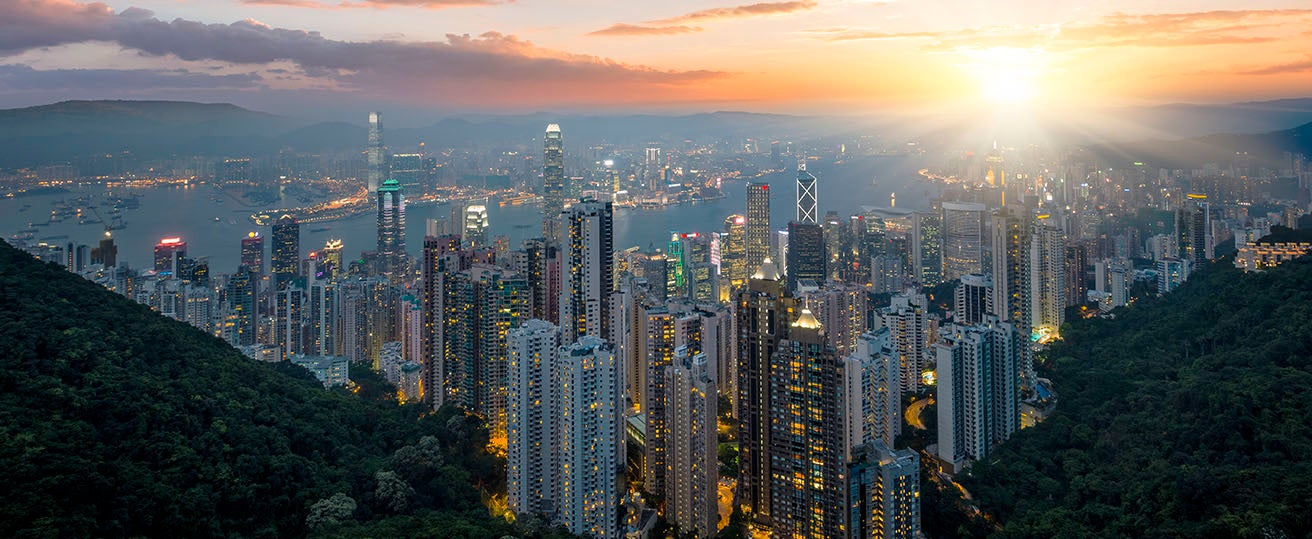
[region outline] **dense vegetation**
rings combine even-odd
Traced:
[[[1050,349],[1044,367],[1060,395],[1059,411],[1045,423],[1022,432],[960,479],[987,514],[1002,523],[996,537],[1305,537],[1312,533],[1312,290],[1312,261],[1306,257],[1263,273],[1242,274],[1225,258],[1195,274],[1177,292],[1118,310],[1116,320],[1080,320],[1064,329],[1065,342]]]
[[[427,414],[418,406],[401,407],[377,397],[370,399],[341,390],[326,390],[300,367],[251,362],[222,341],[162,316],[49,264],[42,264],[0,241],[0,468],[6,470],[0,496],[0,537],[296,537],[300,536],[497,538],[507,534],[541,536],[552,533],[538,525],[526,532],[488,514],[477,489],[498,490],[503,464],[485,453],[487,435],[474,419],[450,410]]]

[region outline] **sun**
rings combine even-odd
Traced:
[[[965,51],[963,66],[976,80],[980,97],[987,102],[997,105],[1017,105],[1029,103],[1039,97],[1040,91],[1039,79],[1045,62],[1044,52],[1035,49],[1008,47],[994,47]]]

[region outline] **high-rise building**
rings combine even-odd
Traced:
[[[849,502],[848,537],[864,539],[896,539],[921,537],[920,484],[919,454],[910,449],[892,450],[884,443],[875,443],[859,448],[848,468],[848,494]]]
[[[1028,208],[1011,204],[996,211],[992,219],[993,228],[992,243],[993,313],[1000,321],[1012,323],[1017,333],[1028,336],[1032,333],[1034,325],[1030,263],[1031,231],[1031,219]],[[1033,373],[1030,347],[1024,346],[1021,353],[1021,373],[1029,378]]]
[[[665,518],[681,533],[693,533],[700,537],[713,537],[717,530],[718,463],[717,458],[717,395],[705,354],[690,354],[686,345],[675,350],[673,363],[665,368],[666,389],[665,406],[671,420],[668,426],[668,457],[666,461],[665,502]]]
[[[746,257],[745,232],[745,217],[735,214],[726,218],[724,224],[724,231],[721,237],[721,266],[722,274],[733,287],[743,285],[749,275],[749,268]]]
[[[943,282],[942,229],[943,215],[938,207],[929,212],[917,212],[913,217],[912,244],[913,273],[920,283],[926,286],[934,286]]]
[[[275,279],[276,289],[282,289],[299,274],[300,250],[299,246],[300,234],[300,226],[296,219],[288,215],[283,215],[273,223],[272,231],[271,273]]]
[[[771,360],[783,339],[788,335],[788,328],[799,302],[787,293],[777,267],[766,257],[759,269],[735,296],[735,309],[738,357],[738,392],[737,405],[739,422],[740,464],[737,501],[752,517],[753,521],[768,526],[771,522],[771,392]]]
[[[985,316],[992,312],[992,278],[986,275],[972,274],[961,276],[960,282],[954,290],[954,299],[953,322],[960,325],[976,325],[982,323]]]
[[[453,353],[447,345],[447,339],[449,322],[453,317],[453,311],[448,310],[450,291],[454,273],[460,270],[458,255],[447,255],[460,251],[460,236],[452,235],[441,236],[427,235],[424,240],[421,263],[421,281],[420,300],[423,313],[423,334],[421,338],[421,364],[423,368],[420,391],[423,399],[435,408],[439,408],[445,403],[447,395],[445,367]]]
[[[396,179],[388,179],[377,189],[377,253],[382,273],[400,275],[406,271],[407,259],[405,240],[405,200],[401,186]]]
[[[564,209],[564,177],[563,137],[559,125],[554,123],[547,126],[544,138],[543,193],[543,236],[551,246],[561,246],[562,236],[560,216]]]
[[[823,230],[819,224],[793,221],[788,224],[787,282],[790,290],[796,292],[801,282],[817,287],[825,283],[826,275],[825,266],[826,262],[825,247]]]
[[[944,202],[942,206],[943,212],[942,226],[943,230],[942,256],[943,272],[942,279],[946,281],[958,279],[963,275],[983,272],[984,227],[986,207],[980,203]]]
[[[111,268],[116,266],[117,247],[113,239],[110,231],[106,230],[103,237],[100,241],[98,247],[92,249],[91,254],[91,264],[100,264],[106,268]]]
[[[806,306],[826,329],[826,333],[829,343],[840,357],[845,357],[855,351],[859,338],[867,329],[868,294],[864,286],[833,283],[820,289],[801,294]]]
[[[604,339],[609,338],[610,303],[613,284],[613,216],[611,203],[588,198],[574,205],[560,216],[564,242],[561,246],[560,298],[559,311],[563,342],[572,342],[585,334]]]
[[[851,449],[876,442],[890,445],[901,432],[902,418],[899,355],[892,343],[889,328],[884,328],[862,334],[854,351],[844,358],[845,374],[844,404],[849,454]]]
[[[463,228],[463,242],[469,249],[479,249],[489,247],[488,234],[489,223],[486,205],[476,204],[467,206],[464,213]]]
[[[368,142],[366,151],[367,169],[367,192],[373,194],[379,188],[387,175],[383,135],[382,112],[370,112],[369,117]]]
[[[845,536],[847,514],[846,449],[847,440],[840,396],[843,392],[844,364],[827,344],[821,324],[804,308],[797,319],[789,325],[787,338],[782,340],[771,358],[769,381],[770,402],[771,506],[771,529],[775,536],[798,538],[828,538]]]
[[[242,266],[228,279],[226,291],[227,305],[227,315],[224,322],[225,340],[235,346],[244,346],[256,344],[256,339],[258,314],[256,313],[257,277],[249,268]]]
[[[253,272],[257,274],[263,274],[264,270],[264,237],[255,231],[251,231],[246,237],[241,239],[241,264],[247,267]]]
[[[1089,264],[1087,247],[1083,243],[1067,242],[1065,249],[1064,275],[1065,297],[1067,307],[1084,304],[1087,300],[1088,286],[1086,276],[1086,269]]]
[[[506,334],[527,319],[531,302],[525,281],[510,270],[486,264],[474,264],[468,269],[454,274],[449,297],[454,311],[446,329],[448,347],[454,352],[454,362],[444,365],[446,389],[462,407],[481,416],[489,426],[494,440],[501,440],[505,432],[507,365]]]
[[[179,261],[186,257],[187,243],[180,238],[176,237],[162,238],[156,245],[154,249],[154,269],[157,273],[162,272],[174,272]]]
[[[937,409],[938,417],[938,457],[958,470],[968,461],[979,460],[989,455],[993,447],[1009,438],[1020,426],[1020,386],[1022,349],[1028,346],[1028,336],[1016,330],[1014,325],[989,315],[984,324],[973,326],[946,325],[942,331],[942,340],[934,346],[938,371]]]
[[[507,489],[510,509],[517,515],[549,515],[554,513],[562,470],[558,468],[558,451],[559,405],[561,398],[557,381],[559,354],[559,329],[546,321],[532,319],[508,333],[509,377],[507,399]]]
[[[1159,295],[1168,293],[1175,290],[1188,278],[1191,264],[1189,262],[1174,258],[1164,258],[1156,261],[1157,279],[1157,290]]]
[[[753,271],[761,266],[764,260],[769,257],[771,243],[770,234],[770,193],[768,183],[750,182],[747,184],[746,203],[746,210],[744,228],[744,243],[745,261],[748,271]]]
[[[1032,331],[1045,335],[1056,335],[1064,320],[1066,304],[1066,267],[1064,235],[1061,229],[1049,223],[1045,217],[1035,220],[1031,229],[1030,242],[1028,253],[1029,294]]]
[[[389,164],[389,178],[397,180],[402,188],[414,193],[422,193],[427,175],[424,170],[423,155],[418,153],[392,154]]]
[[[686,290],[681,294],[699,302],[713,302],[719,300],[720,275],[718,262],[719,242],[718,234],[685,233],[679,235],[678,239],[681,262],[675,269],[682,270]]]
[[[816,177],[806,170],[805,163],[801,162],[798,166],[796,185],[796,198],[797,204],[795,221],[803,223],[819,224],[818,203],[818,189]]]
[[[275,343],[281,350],[281,357],[289,358],[293,355],[306,353],[306,333],[305,313],[306,293],[305,280],[298,277],[290,282],[282,289],[276,291],[274,301],[273,317],[275,322]]]
[[[1175,221],[1175,233],[1176,241],[1179,251],[1177,258],[1190,261],[1195,264],[1200,264],[1212,258],[1212,235],[1211,230],[1210,207],[1207,202],[1200,202],[1202,195],[1190,195],[1190,199],[1176,210]]]
[[[328,239],[320,252],[321,254],[320,264],[323,269],[323,279],[332,279],[346,274],[343,266],[343,258],[342,254],[343,244],[342,240],[338,239]]]
[[[900,385],[903,393],[916,393],[923,387],[922,374],[929,362],[929,333],[930,315],[925,295],[909,292],[892,296],[890,306],[878,310],[883,326],[890,330],[890,346],[897,351],[900,376]]]
[[[556,498],[557,518],[571,533],[603,539],[618,539],[621,535],[619,516],[622,491],[624,421],[622,391],[622,371],[611,347],[600,338],[584,334],[575,344],[560,348],[556,384],[561,398],[555,416],[559,420],[556,438],[560,488]]]

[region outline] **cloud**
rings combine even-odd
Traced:
[[[925,48],[932,50],[989,47],[1043,48],[1052,51],[1115,47],[1181,47],[1260,43],[1280,40],[1271,30],[1288,25],[1304,24],[1312,20],[1312,10],[1288,9],[1284,10],[1245,10],[1150,14],[1111,14],[1088,23],[1067,23],[1019,27],[999,26],[943,31],[894,32],[856,29],[825,29],[813,31],[819,38],[831,41],[848,41],[902,39],[918,39],[931,41]]]
[[[137,90],[188,89],[249,89],[262,87],[262,78],[254,73],[218,75],[191,72],[180,69],[159,70],[137,69],[124,70],[106,69],[64,69],[36,70],[27,65],[0,65],[0,88],[13,91],[50,91],[94,89],[109,93]]]
[[[476,36],[447,34],[444,41],[402,41],[388,40],[357,42],[330,39],[314,31],[280,28],[249,19],[227,24],[214,24],[183,19],[161,20],[148,10],[131,8],[118,12],[100,3],[84,4],[68,0],[0,0],[0,52],[0,56],[56,45],[99,42],[111,43],[145,56],[188,61],[214,61],[243,66],[267,66],[276,61],[299,69],[307,76],[337,88],[425,98],[470,97],[510,93],[555,92],[573,99],[606,98],[638,91],[653,92],[655,87],[678,85],[724,76],[721,72],[660,70],[599,57],[546,49],[511,35],[489,32]]]
[[[461,7],[473,7],[495,5],[513,2],[515,0],[342,0],[337,2],[316,0],[240,0],[242,4],[273,6],[310,8],[319,9],[338,9],[361,8],[384,9],[395,7],[413,7],[429,9],[441,9]]]
[[[693,26],[682,25],[662,26],[648,26],[634,25],[623,23],[617,23],[609,27],[599,30],[591,32],[587,35],[606,36],[627,36],[660,35],[676,34],[697,32],[702,31],[702,28]]]
[[[617,23],[609,27],[588,33],[594,36],[637,36],[666,35],[699,32],[704,29],[688,24],[726,19],[783,14],[813,9],[818,3],[812,0],[797,0],[799,1],[766,2],[701,10],[688,13],[669,18],[649,21],[639,25],[624,23]]]
[[[1248,75],[1275,75],[1297,73],[1312,72],[1312,56],[1309,56],[1302,61],[1272,65],[1241,72],[1241,74]]]

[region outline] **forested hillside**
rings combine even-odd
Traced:
[[[254,363],[217,338],[165,317],[0,242],[0,469],[5,470],[0,495],[0,537],[216,537],[381,536],[496,538],[506,535],[542,536],[542,529],[528,535],[487,512],[477,488],[498,489],[503,464],[484,452],[488,437],[475,420],[450,410],[424,415],[421,407],[365,400],[342,389],[326,390],[299,366]]]
[[[1195,274],[1178,291],[1119,310],[1116,320],[1083,320],[1068,324],[1063,341],[1048,352],[1045,368],[1060,395],[1059,411],[1050,421],[1023,431],[960,479],[994,523],[1001,523],[1000,537],[1307,537],[1312,531],[1312,318],[1312,262],[1306,257],[1263,273],[1243,274],[1226,258]]]

